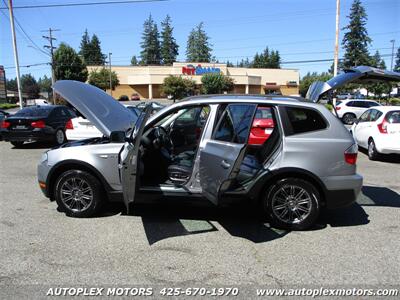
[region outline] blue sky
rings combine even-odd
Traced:
[[[229,60],[235,62],[247,57],[251,58],[257,51],[261,52],[267,46],[280,51],[283,62],[324,59],[333,57],[335,26],[335,14],[336,0],[171,0],[164,2],[105,5],[85,7],[16,9],[15,16],[26,32],[40,48],[45,42],[42,31],[51,27],[61,30],[55,33],[58,43],[63,41],[78,49],[83,32],[87,28],[90,34],[95,33],[99,36],[104,53],[112,52],[112,64],[121,65],[129,64],[132,55],[139,55],[142,27],[143,23],[150,13],[159,24],[168,13],[172,17],[174,34],[180,47],[178,60],[185,60],[186,41],[188,34],[192,28],[202,21],[213,45],[213,54],[220,61]],[[386,54],[386,65],[390,68],[391,40],[396,39],[396,48],[400,46],[400,0],[362,0],[368,14],[367,29],[373,41],[371,47],[372,54],[377,48],[381,54]],[[9,20],[0,12],[0,64],[10,68],[14,65]],[[28,46],[32,44],[17,30],[17,40],[21,66],[47,62],[49,57]],[[282,67],[299,69],[302,77],[308,71],[327,71],[331,62],[313,63],[283,64]],[[89,0],[14,0],[14,6],[39,4],[89,2]],[[49,66],[42,65],[28,68],[21,68],[21,74],[31,73],[36,77],[51,73]],[[341,0],[341,10],[340,27],[344,27],[348,21],[346,17],[349,13],[352,0]],[[5,70],[8,78],[15,77],[15,70],[11,68]],[[339,37],[341,42],[343,35],[342,30]],[[0,0],[0,7],[5,6]],[[340,56],[344,53],[341,49]]]

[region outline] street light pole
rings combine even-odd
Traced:
[[[336,3],[336,28],[335,43],[334,62],[334,71],[333,69],[334,74],[332,75],[336,76],[337,75],[338,65],[338,61],[339,43],[339,27],[340,9],[340,0],[337,0]]]
[[[112,53],[109,53],[109,76],[110,92],[110,96],[112,96],[112,81],[111,66],[111,57]]]
[[[393,38],[390,42],[392,43],[392,47],[391,62],[391,71],[393,71],[393,67],[394,55],[394,51],[395,41]]]
[[[13,42],[14,59],[16,70],[16,77],[17,81],[18,91],[20,106],[21,110],[23,107],[23,102],[21,86],[20,79],[20,74],[19,63],[17,46],[16,39],[14,23],[14,18],[12,4],[12,0],[8,0],[9,12],[10,18],[10,22],[12,34]]]

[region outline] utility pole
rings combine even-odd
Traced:
[[[392,43],[392,47],[391,62],[391,69],[389,70],[393,71],[393,66],[394,56],[394,52],[395,40],[393,39],[389,41]]]
[[[336,76],[337,75],[338,65],[338,61],[339,43],[339,27],[340,9],[340,0],[336,0],[336,29],[335,42],[334,61],[334,71],[333,69],[334,74],[332,75]]]
[[[109,76],[110,92],[110,96],[112,96],[112,80],[111,65],[111,57],[112,53],[110,51],[108,55],[109,59]]]
[[[20,75],[19,62],[17,46],[16,39],[14,23],[14,18],[12,4],[12,0],[8,0],[9,11],[10,19],[11,30],[12,32],[13,43],[14,59],[16,71],[16,76],[18,89],[19,101],[21,110],[23,107],[23,102],[21,86],[20,79]]]
[[[53,41],[57,39],[53,37],[52,33],[56,31],[60,31],[57,29],[48,28],[49,35],[47,36],[42,36],[43,38],[48,40],[49,41],[49,45],[45,45],[44,48],[46,48],[50,49],[51,61],[52,82],[52,86],[54,85],[55,81],[55,72],[54,53],[54,49],[56,49],[57,48],[53,46]],[[56,104],[56,99],[54,91],[54,89],[52,93],[53,103]],[[46,31],[43,32],[47,32],[47,29]]]

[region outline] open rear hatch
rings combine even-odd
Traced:
[[[313,82],[309,88],[307,92],[306,99],[310,101],[315,103],[319,101],[322,97],[328,93],[341,87],[349,83],[365,84],[379,82],[400,82],[400,73],[379,69],[373,67],[367,66],[361,66],[345,70],[340,74],[336,76],[325,82],[319,81]]]

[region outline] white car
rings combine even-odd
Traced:
[[[363,148],[368,149],[368,155],[371,160],[379,159],[380,154],[400,154],[400,106],[376,106],[364,112],[358,120],[352,126],[351,131],[358,145]]]
[[[93,124],[93,123],[86,119],[81,116],[79,116],[68,121],[66,125],[66,129],[65,131],[67,140],[70,141],[87,139],[89,138],[102,137],[103,135]],[[124,105],[127,108],[134,114],[137,116],[139,116],[141,112],[137,107]]]
[[[342,119],[343,123],[349,125],[353,124],[355,120],[359,118],[366,110],[372,107],[379,106],[381,105],[375,101],[360,99],[348,99],[346,100],[341,100],[337,102],[336,106],[336,110],[338,114],[338,117]]]

